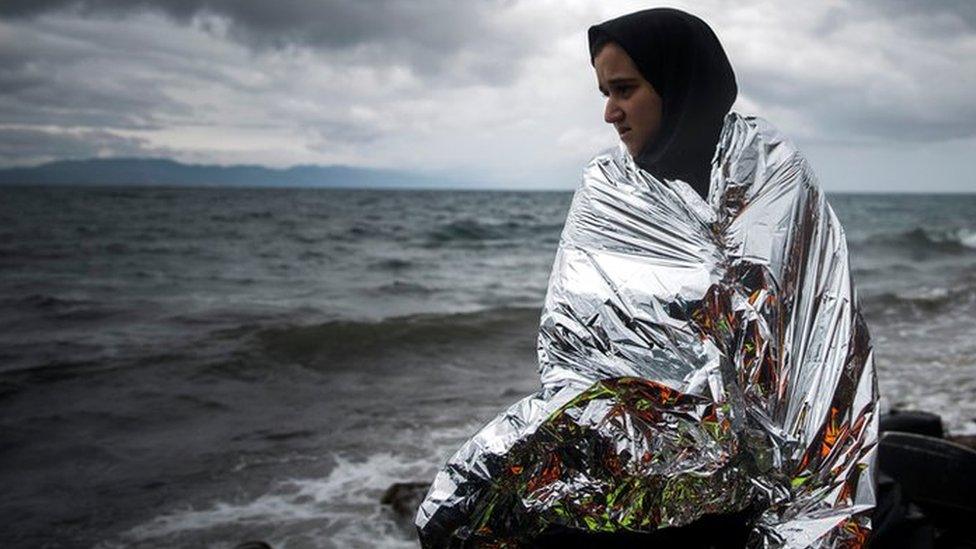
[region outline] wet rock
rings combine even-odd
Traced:
[[[381,503],[390,507],[396,516],[398,523],[411,528],[417,511],[430,486],[428,482],[401,482],[390,485],[381,497]]]

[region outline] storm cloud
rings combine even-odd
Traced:
[[[615,142],[602,121],[602,107],[586,53],[585,28],[595,22],[647,6],[638,2],[397,1],[107,0],[19,0],[0,3],[0,131],[6,132],[0,161],[8,165],[87,155],[165,153],[178,159],[222,163],[247,161],[279,166],[301,163],[336,163],[477,175],[513,186],[573,187],[579,167],[596,151]],[[765,116],[796,139],[841,180],[860,147],[873,162],[905,162],[944,155],[950,166],[964,166],[954,155],[976,141],[976,107],[970,99],[976,89],[976,9],[968,2],[925,3],[909,0],[785,4],[761,1],[729,3],[714,0],[681,6],[709,21],[728,50],[741,86],[736,111]],[[862,179],[834,183],[837,188],[872,187]]]
[[[508,83],[514,75],[515,67],[509,60],[520,58],[524,50],[533,46],[532,22],[507,21],[499,26],[498,16],[510,2],[482,0],[469,1],[433,0],[421,2],[402,2],[394,0],[329,0],[325,1],[285,0],[270,2],[262,0],[178,0],[172,1],[130,0],[45,0],[4,2],[0,7],[0,17],[26,19],[49,13],[72,14],[81,17],[112,17],[117,19],[145,13],[162,13],[176,24],[190,25],[259,50],[309,47],[345,54],[346,61],[367,61],[382,65],[405,64],[424,75],[453,75],[487,82]]]
[[[99,158],[114,157],[164,157],[173,152],[151,146],[145,139],[123,137],[104,131],[84,131],[78,132],[48,131],[29,129],[6,128],[0,130],[0,160],[9,160],[25,156],[50,160]],[[51,151],[58,151],[57,156],[51,155]]]

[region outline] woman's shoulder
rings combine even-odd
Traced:
[[[594,155],[584,167],[580,184],[581,189],[597,181],[605,183],[636,180],[640,171],[633,158],[622,143],[607,148]]]
[[[633,159],[626,149],[622,142],[604,149],[594,155],[587,164],[587,169],[595,166],[612,164],[624,169],[630,164],[634,164]]]
[[[726,116],[713,163],[713,176],[718,196],[733,197],[745,204],[763,196],[784,198],[791,195],[798,198],[811,192],[816,193],[819,186],[816,176],[806,160],[792,140],[782,131],[764,118],[731,112]]]
[[[798,149],[791,139],[781,130],[766,119],[755,115],[745,115],[732,111],[727,114],[725,118],[719,141],[719,150],[740,148],[764,146],[765,147],[778,146],[796,153]]]

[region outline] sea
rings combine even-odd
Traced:
[[[535,342],[541,305],[571,192],[499,192],[285,189],[10,187],[0,189],[0,546],[25,548],[230,547],[257,538],[279,548],[417,547],[411,524],[379,501],[386,489],[396,482],[429,481],[456,448],[503,408],[537,389]],[[828,198],[846,229],[855,281],[873,340],[884,411],[893,407],[939,413],[952,434],[976,434],[976,195],[833,195]]]

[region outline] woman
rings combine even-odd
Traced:
[[[651,536],[657,541],[684,543],[687,535],[706,545],[789,547],[864,545],[869,534],[873,498],[872,478],[877,428],[877,392],[868,334],[857,307],[842,228],[825,200],[806,161],[785,137],[763,120],[727,114],[737,92],[733,72],[716,37],[702,20],[677,10],[657,9],[634,13],[590,28],[590,51],[600,89],[608,96],[604,117],[621,135],[622,146],[597,155],[587,166],[569,212],[550,280],[539,331],[540,391],[513,405],[465,444],[438,475],[416,519],[425,546],[490,543],[539,544],[598,536],[602,545],[622,537]]]
[[[703,197],[707,194],[712,159],[725,118],[737,96],[737,86],[732,68],[716,36],[701,19],[677,10],[660,8],[638,12],[593,26],[589,30],[590,52],[601,92],[608,96],[604,119],[618,130],[621,139],[639,166],[660,178],[680,179],[690,184]]]

